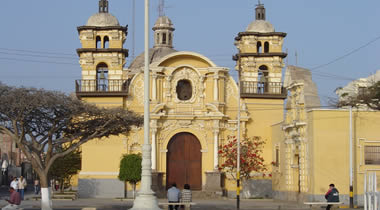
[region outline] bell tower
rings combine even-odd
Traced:
[[[283,42],[287,33],[279,32],[275,32],[274,28],[270,22],[266,21],[266,11],[264,5],[260,3],[256,6],[255,13],[256,20],[255,20],[249,24],[245,32],[240,32],[235,39],[235,45],[238,50],[238,54],[234,55],[234,59],[237,63],[235,68],[240,72],[241,89],[242,97],[265,98],[285,98],[286,94],[283,89],[282,84],[282,70],[284,66],[283,59],[288,55],[282,51]]]
[[[76,81],[76,92],[78,97],[94,95],[106,95],[112,92],[121,92],[125,87],[123,77],[123,66],[125,65],[128,54],[128,50],[123,48],[123,45],[126,40],[127,32],[127,27],[120,26],[119,22],[116,17],[109,13],[109,4],[108,0],[99,0],[99,11],[88,19],[87,24],[77,28],[82,47],[76,50],[80,58],[79,60],[82,70],[82,79]]]
[[[173,48],[173,32],[175,29],[173,26],[172,22],[168,17],[164,16],[160,16],[157,20],[153,28],[152,28],[154,32],[154,48],[165,47],[169,48]]]

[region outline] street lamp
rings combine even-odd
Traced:
[[[151,188],[152,180],[152,168],[151,153],[152,147],[149,142],[149,137],[150,129],[149,131],[150,113],[150,105],[149,98],[150,87],[149,54],[149,0],[145,0],[145,28],[144,26],[145,34],[145,52],[144,56],[145,60],[144,73],[144,143],[142,149],[142,168],[141,187],[135,200],[133,206],[131,210],[161,210],[158,206],[157,198]]]

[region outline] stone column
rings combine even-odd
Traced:
[[[152,147],[152,169],[153,171],[157,170],[157,145],[156,141],[157,127],[157,120],[152,120],[151,127],[151,135],[152,135],[151,139]]]
[[[217,76],[218,72],[215,72],[214,79],[214,101],[217,102],[218,102],[219,97],[218,96],[219,93],[218,84],[219,75],[218,74]]]
[[[204,82],[205,78],[205,76],[203,75],[201,75],[199,81],[199,88],[200,94],[199,99],[200,103],[204,104],[205,94],[204,92],[205,88]]]
[[[167,101],[170,101],[171,95],[171,82],[172,76],[167,76],[166,79],[166,95]]]
[[[154,72],[152,76],[152,101],[155,101],[153,102],[157,101],[157,84],[156,86],[157,82],[157,74]]]
[[[218,146],[219,140],[218,142],[219,136],[219,130],[214,130],[214,170],[218,170],[219,163],[218,160],[219,160],[218,157]]]

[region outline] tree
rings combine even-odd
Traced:
[[[41,190],[41,206],[43,210],[52,208],[50,194],[48,187],[48,173],[53,164],[56,160],[69,154],[77,149],[89,140],[128,133],[133,125],[140,126],[144,120],[132,112],[119,108],[108,109],[100,108],[90,104],[85,103],[77,99],[55,91],[47,91],[42,89],[9,87],[0,83],[0,132],[4,133],[10,136],[31,163],[33,168],[40,178]]]
[[[265,142],[261,137],[256,136],[244,139],[240,142],[240,174],[242,179],[247,180],[251,178],[252,172],[263,172],[267,170],[266,166],[264,164],[264,159],[262,156],[263,150],[263,146]],[[222,171],[230,175],[234,179],[236,179],[237,159],[237,140],[235,136],[229,136],[226,144],[219,147],[219,154],[225,162],[218,168]]]
[[[80,169],[81,171],[81,153],[80,149],[77,149],[63,157],[57,158],[56,160],[51,167],[49,171],[49,177],[59,181],[61,184],[60,191],[63,191],[65,186],[69,186],[72,177],[77,174]],[[61,149],[62,152],[66,149]]]
[[[118,175],[119,180],[126,182],[129,182],[133,187],[133,196],[135,199],[135,196],[136,184],[141,180],[142,166],[141,164],[142,160],[141,154],[124,154],[120,162],[119,177]]]
[[[340,96],[340,100],[337,104],[338,107],[350,106],[355,107],[362,107],[363,105],[373,110],[380,110],[380,81],[374,83],[368,87],[360,87],[357,94],[342,93]]]

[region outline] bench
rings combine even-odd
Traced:
[[[74,194],[53,194],[51,199],[54,200],[76,200],[77,198],[78,197]],[[33,196],[31,197],[30,197],[26,200],[34,200],[36,201],[41,199],[41,196]]]
[[[177,205],[180,206],[185,206],[185,210],[190,210],[192,205],[196,205],[196,203],[190,202],[183,203],[179,202],[181,203],[159,203],[160,206],[168,206],[168,210],[170,205],[173,206]]]
[[[313,210],[313,206],[319,206],[326,205],[324,206],[331,205],[340,205],[344,203],[342,202],[304,202],[305,205],[309,205],[311,210],[312,208]]]

